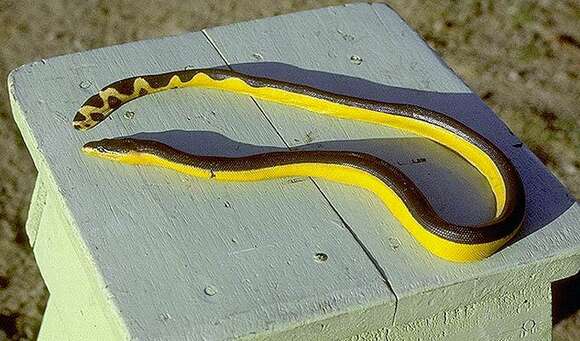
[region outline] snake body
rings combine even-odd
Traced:
[[[440,143],[459,154],[477,169],[488,181],[494,194],[496,207],[495,217],[483,224],[466,226],[450,223],[438,215],[421,192],[412,181],[393,165],[366,153],[341,151],[295,151],[273,152],[238,158],[192,155],[155,141],[126,138],[107,139],[89,142],[82,148],[87,154],[124,163],[161,166],[196,177],[227,181],[255,181],[292,176],[306,176],[319,177],[367,189],[379,197],[413,237],[432,253],[447,260],[462,262],[482,259],[494,253],[517,233],[524,219],[525,203],[522,182],[514,166],[502,151],[485,138],[470,128],[446,115],[414,105],[382,102],[335,94],[311,87],[219,69],[194,69],[128,78],[112,83],[87,100],[75,115],[73,124],[76,129],[85,130],[93,128],[124,103],[152,93],[183,87],[201,87],[219,89],[249,95],[253,97],[296,107],[342,119],[349,119],[400,128]]]

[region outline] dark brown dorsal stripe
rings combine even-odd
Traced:
[[[110,87],[115,89],[120,93],[125,95],[129,95],[133,94],[134,90],[134,82],[136,78],[137,77],[134,77],[126,79],[114,83],[109,86]]]
[[[186,82],[190,81],[198,72],[197,70],[186,70],[178,73],[177,75],[181,81],[185,83]]]
[[[143,77],[149,84],[152,88],[159,88],[167,86],[174,75],[174,73],[166,73],[168,74],[163,74]]]
[[[73,122],[80,122],[86,120],[86,116],[79,112],[77,112],[74,117],[73,120]]]
[[[89,98],[84,104],[85,105],[91,106],[95,107],[100,108],[104,106],[104,102],[102,98],[101,98],[99,94],[96,94]]]
[[[107,100],[109,107],[113,109],[118,108],[122,103],[122,101],[118,98],[114,96],[109,96]]]
[[[94,112],[90,114],[91,119],[97,122],[99,122],[105,119],[106,117],[102,113],[98,112]]]
[[[215,80],[223,80],[232,77],[230,73],[226,70],[216,69],[207,69],[209,70],[204,70],[204,73],[212,79]],[[243,77],[238,77],[246,82],[248,81]]]

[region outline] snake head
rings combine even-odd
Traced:
[[[83,152],[89,155],[106,159],[125,162],[130,162],[129,159],[132,153],[139,149],[139,144],[135,139],[127,138],[117,138],[115,139],[104,139],[97,141],[91,141],[85,144],[82,149]]]

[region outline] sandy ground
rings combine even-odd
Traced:
[[[5,80],[9,71],[17,66],[42,58],[119,43],[198,30],[208,27],[341,3],[346,1],[283,0],[197,1],[170,0],[158,2],[148,0],[134,1],[0,0],[0,130],[0,339],[35,339],[48,295],[35,264],[24,230],[24,225],[36,172],[11,117]],[[578,109],[580,105],[580,6],[576,0],[497,1],[487,0],[439,1],[389,0],[390,4],[437,50],[454,70],[487,102],[562,181],[577,198],[580,193],[580,136]],[[578,307],[578,278],[566,289],[557,289],[568,304],[565,308],[555,307],[554,314],[562,319],[572,314],[554,327],[555,340],[580,340],[580,312],[573,313]]]

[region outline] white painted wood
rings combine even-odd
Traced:
[[[118,325],[119,332],[141,339],[218,339],[244,337],[255,339],[401,339],[428,336],[414,327],[467,307],[483,307],[480,311],[506,317],[494,336],[517,339],[524,319],[535,318],[545,331],[547,303],[544,290],[551,281],[577,272],[580,267],[579,207],[560,184],[481,101],[459,80],[403,21],[385,5],[357,4],[289,15],[218,28],[199,33],[129,44],[64,56],[21,67],[9,77],[14,114],[38,169],[45,169],[47,182],[55,185],[54,196],[73,252],[92,286],[88,289]],[[447,150],[404,132],[320,117],[310,113],[260,101],[258,108],[250,98],[208,90],[184,89],[151,96],[126,104],[121,110],[135,112],[134,119],[125,119],[121,113],[84,135],[71,129],[70,121],[77,107],[98,88],[120,78],[183,68],[221,66],[226,61],[235,70],[303,83],[345,94],[381,100],[414,103],[449,113],[489,137],[508,153],[522,174],[527,191],[528,222],[515,242],[486,261],[463,265],[445,262],[428,254],[407,234],[376,198],[361,190],[317,180],[295,179],[252,184],[219,184],[190,179],[162,170],[119,165],[82,156],[77,151],[85,141],[106,137],[138,134],[167,142],[184,150],[226,155],[245,155],[260,151],[310,144],[304,148],[351,149],[367,151],[397,163],[422,187],[442,215],[460,222],[480,221],[492,214],[491,194],[480,175]],[[433,325],[435,329],[454,333],[452,339],[485,331],[467,317],[454,323]],[[34,250],[48,258],[57,243],[46,242],[55,232],[41,225]],[[511,296],[531,302],[520,312],[507,312],[493,299]],[[329,261],[320,264],[314,261],[315,252],[328,253]],[[67,287],[55,279],[47,282],[49,289]],[[57,268],[48,271],[56,278]],[[509,307],[520,307],[515,300]]]
[[[72,129],[71,120],[79,105],[99,88],[113,81],[139,74],[155,73],[189,67],[219,67],[223,62],[201,32],[181,36],[122,45],[54,58],[24,66],[12,73],[9,81],[15,118],[38,168],[46,169],[47,181],[55,185],[72,248],[93,287],[103,298],[99,302],[121,326],[118,332],[137,339],[221,339],[253,335],[271,335],[275,332],[293,329],[298,333],[316,330],[323,335],[347,336],[390,323],[394,315],[394,296],[363,250],[311,182],[302,179],[273,181],[253,184],[224,184],[192,179],[163,170],[120,165],[83,156],[78,152],[84,142],[100,138],[148,132],[149,136],[186,149],[235,155],[251,153],[259,149],[285,146],[250,98],[208,90],[187,89],[150,96],[128,104],[113,118],[90,132],[81,133]],[[44,250],[41,258],[50,259],[51,239],[38,237],[37,248]],[[327,262],[317,262],[314,255],[320,252],[328,254]],[[52,234],[55,226],[45,225],[39,236]],[[56,276],[60,270],[43,263],[42,267]],[[135,112],[133,120],[122,117],[125,110]],[[327,328],[315,323],[322,320]]]
[[[580,209],[564,188],[535,157],[457,76],[450,76],[450,71],[417,35],[387,6],[380,4],[357,4],[272,18],[250,23],[244,23],[206,30],[207,35],[234,70],[311,85],[331,91],[378,100],[412,103],[448,113],[486,136],[503,149],[516,165],[525,183],[528,218],[523,230],[513,243],[495,255],[481,262],[459,265],[436,258],[420,247],[389,214],[378,200],[364,191],[316,180],[325,195],[377,261],[399,299],[396,321],[402,323],[434,314],[438,311],[477,301],[489,294],[501,294],[510,288],[492,280],[476,282],[472,280],[500,273],[507,284],[514,280],[524,283],[530,279],[518,276],[546,271],[553,275],[548,281],[571,275],[580,269],[577,257],[569,258],[580,253],[580,236],[577,232],[580,218]],[[330,119],[299,110],[260,101],[260,106],[288,145],[294,146],[313,142],[318,146],[338,146],[366,151],[392,161],[404,163],[402,169],[418,181],[434,205],[447,218],[460,222],[480,221],[490,216],[493,208],[488,205],[490,194],[482,178],[448,151],[434,147],[427,140],[422,148],[400,139],[410,135],[368,125]],[[427,306],[418,305],[415,295],[426,292],[434,303]],[[469,283],[455,291],[443,289],[464,282]],[[328,140],[376,139],[357,143]],[[429,162],[418,164],[408,162],[424,156]],[[363,59],[360,64],[350,58],[355,55]],[[541,264],[540,269],[527,268],[533,264]],[[390,148],[403,148],[399,154]],[[543,269],[549,263],[551,270]]]
[[[383,328],[376,330],[372,330],[350,338],[349,341],[410,340],[427,340],[431,341],[462,340],[549,340],[551,335],[551,311],[550,288],[549,283],[528,283],[523,287],[514,287],[510,293],[488,296],[481,300],[458,306],[454,309],[444,310],[430,316],[413,320],[407,323],[396,324],[393,328]],[[437,301],[437,294],[430,295],[432,301]]]

